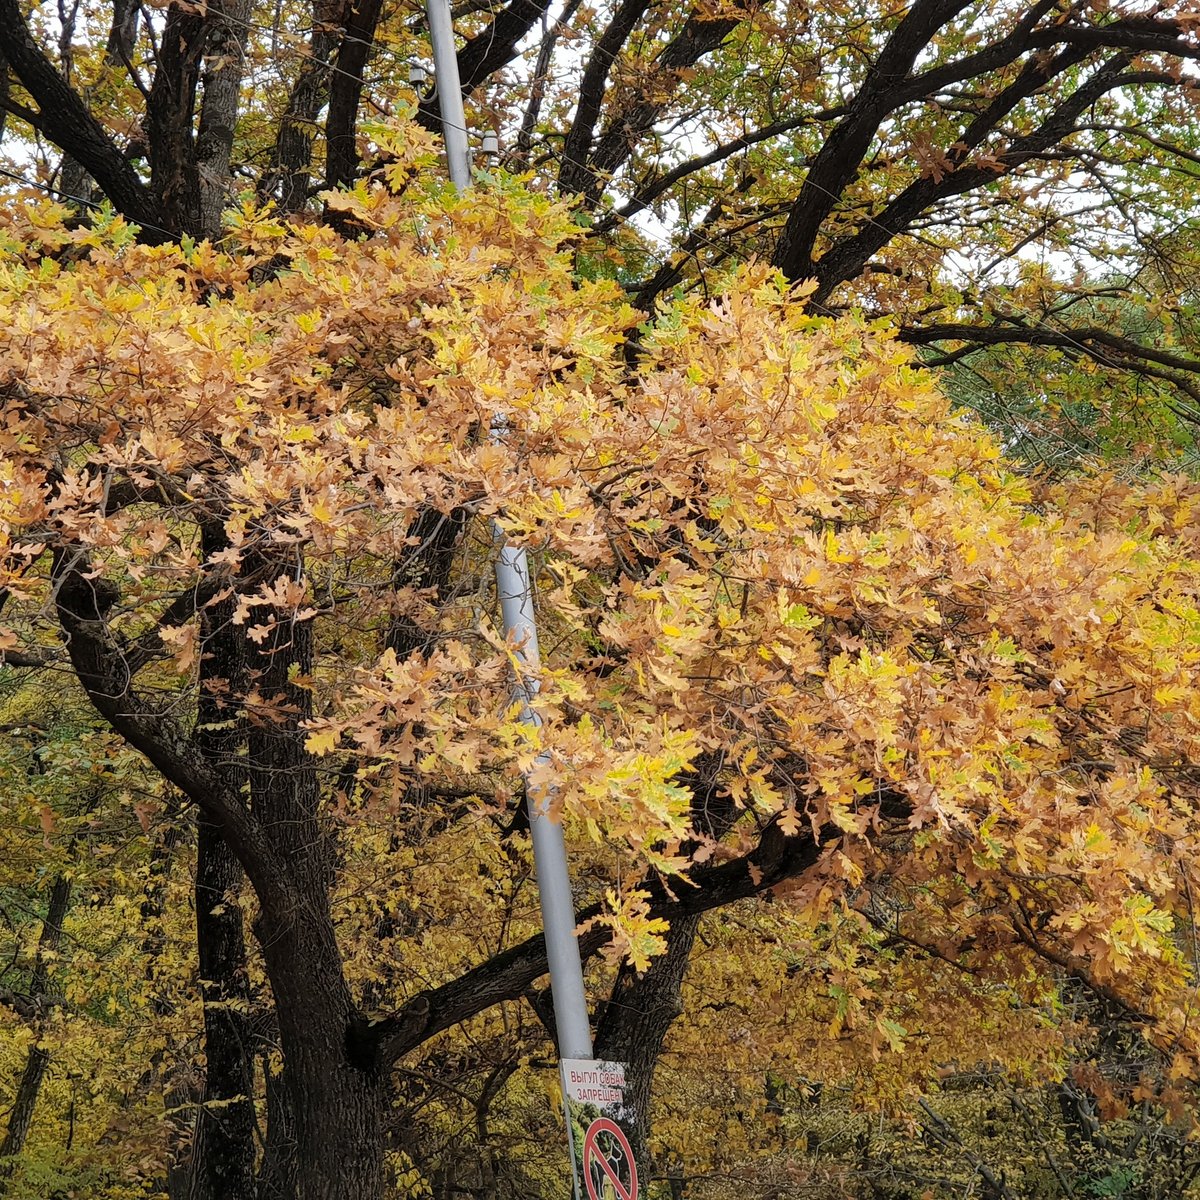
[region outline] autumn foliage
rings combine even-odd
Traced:
[[[824,1063],[830,1078],[876,1073],[878,1097],[896,1106],[950,1065],[1002,1062],[1053,1076],[1067,1035],[1052,1015],[1063,988],[1081,987],[1119,1012],[1159,1055],[1123,1093],[1185,1115],[1199,1064],[1193,990],[1200,635],[1197,489],[1179,480],[1136,489],[1099,477],[1051,493],[1014,471],[991,434],[950,406],[884,327],[816,316],[774,273],[751,265],[644,317],[608,282],[581,282],[572,266],[577,232],[566,209],[500,175],[465,197],[417,178],[433,152],[414,129],[379,129],[384,175],[328,200],[342,231],[243,206],[220,243],[141,245],[115,216],[81,226],[52,204],[31,202],[6,216],[0,248],[0,562],[5,680],[48,670],[70,698],[153,799],[137,813],[145,835],[193,805],[235,854],[253,889],[223,899],[255,928],[249,988],[276,1017],[273,1070],[299,1110],[322,1076],[375,1090],[332,1134],[363,1160],[356,1197],[412,1164],[382,1153],[395,1069],[462,1020],[479,1040],[496,1039],[545,965],[505,974],[536,928],[518,812],[524,774],[552,783],[573,843],[595,986],[653,971],[679,922],[713,911],[709,952],[691,974],[675,1045],[736,1057],[746,1077]],[[521,722],[490,569],[501,534],[535,554],[543,656],[537,728]],[[33,858],[54,841],[60,872],[84,871],[51,800],[33,794],[3,836]],[[141,1088],[158,1086],[187,1054],[180,1018],[198,1019],[185,959],[169,1033]],[[663,1117],[685,1122],[678,1097],[705,1090],[675,1058]],[[706,1014],[706,998],[744,988],[743,1022]],[[343,1195],[305,1164],[301,1138],[300,1197]],[[533,1106],[529,1054],[504,1076]],[[712,1149],[667,1127],[655,1135],[697,1157]],[[179,1129],[163,1125],[160,1163]]]

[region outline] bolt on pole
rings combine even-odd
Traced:
[[[591,1059],[592,1041],[577,937],[574,901],[570,885],[562,824],[549,814],[553,788],[534,789],[525,779],[535,865],[544,928],[560,1059]],[[503,531],[494,526],[499,552],[495,572],[505,634],[518,663],[514,697],[520,702],[522,720],[536,728],[541,722],[530,704],[538,691],[540,667],[532,584],[526,550],[509,545]],[[457,189],[467,190],[471,180],[467,134],[449,0],[427,0],[427,13],[434,54],[435,78],[450,176]],[[506,426],[499,420],[492,435],[502,441]],[[547,763],[544,755],[535,760],[538,767]]]

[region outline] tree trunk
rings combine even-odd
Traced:
[[[44,1016],[36,1022],[34,1043],[30,1048],[0,1151],[0,1196],[7,1190],[8,1180],[26,1141],[40,1091],[50,1060],[50,1052],[40,1044],[46,1023]],[[70,880],[60,874],[53,884],[35,958],[30,987],[30,997],[35,1002],[45,1002],[48,990],[48,960],[56,952],[62,936],[62,924],[68,908],[72,886]]]
[[[222,212],[232,201],[230,163],[237,119],[252,5],[249,0],[214,0],[208,4],[209,25],[203,76],[203,90],[196,142],[199,195],[197,237],[215,239],[220,233]]]
[[[287,109],[280,121],[272,159],[272,169],[264,180],[262,190],[269,195],[277,186],[279,190],[279,208],[285,213],[293,213],[303,208],[307,202],[311,175],[312,144],[319,111],[326,97],[331,58],[337,45],[341,22],[341,0],[312,0],[312,31],[306,65],[301,70],[293,86]]]
[[[681,990],[701,918],[700,913],[674,913],[665,937],[667,948],[641,976],[626,965],[619,972],[609,1000],[600,1016],[595,1044],[597,1057],[627,1063],[627,1100],[636,1117],[633,1145],[636,1161],[650,1167],[647,1145],[650,1126],[650,1107],[654,1073],[668,1029],[683,1011]],[[692,791],[692,818],[695,828],[713,839],[722,839],[743,815],[720,782],[721,759],[707,756],[698,760],[690,776],[683,778]]]
[[[312,625],[272,608],[255,607],[249,621],[269,630],[250,654],[250,683],[262,698],[262,710],[250,713],[247,765],[253,810],[287,866],[289,886],[286,898],[265,897],[255,929],[274,996],[295,1145],[294,1170],[296,1200],[375,1200],[382,1195],[386,1072],[381,1070],[377,1043],[361,1019],[345,979],[330,906],[334,869],[331,839],[319,816],[320,788],[316,764],[306,749],[304,723],[312,713],[312,695],[302,681],[312,673]],[[266,576],[283,572],[284,564],[266,563]]]
[[[146,961],[146,978],[151,987],[152,1010],[157,1017],[169,1016],[175,1009],[169,995],[158,982],[161,959],[166,943],[163,921],[168,880],[175,863],[177,846],[182,836],[181,823],[172,822],[152,844],[146,890],[140,909],[143,930],[142,951]],[[188,1133],[186,1113],[191,1112],[201,1096],[190,1084],[186,1074],[163,1072],[165,1050],[154,1052],[140,1079],[135,1094],[148,1094],[150,1090],[165,1082],[162,1100],[173,1142],[179,1146],[186,1141]],[[188,1183],[189,1176],[186,1156],[181,1154],[171,1158],[166,1167],[166,1176],[160,1183],[170,1200],[189,1200]]]
[[[254,1048],[249,1019],[250,997],[242,913],[237,901],[244,873],[218,826],[200,814],[197,818],[197,859],[194,899],[199,972],[204,1003],[205,1087],[197,1115],[191,1160],[189,1200],[254,1200],[254,1128]],[[208,760],[239,790],[247,783],[242,753],[246,744],[245,720],[235,701],[245,691],[246,665],[243,630],[231,623],[235,606],[232,595],[201,610],[202,645],[195,743]],[[203,547],[206,558],[227,546],[223,530],[205,529]]]
[[[291,1100],[283,1072],[271,1070],[270,1053],[263,1053],[262,1060],[267,1124],[265,1148],[257,1182],[257,1200],[289,1200],[296,1195],[295,1169],[296,1151],[295,1127]]]
[[[146,107],[144,125],[147,135],[153,190],[160,200],[168,228],[189,231],[199,228],[200,187],[195,148],[194,123],[196,95],[207,31],[207,18],[203,9],[172,2],[168,7],[161,35],[158,60]]]
[[[358,169],[357,136],[358,113],[363,87],[363,74],[370,51],[373,47],[376,29],[382,10],[382,0],[355,0],[346,5],[346,24],[331,75],[326,123],[326,187],[332,189],[353,184]]]
[[[292,1073],[291,1097],[296,1116],[297,1144],[296,1166],[298,1179],[297,1200],[379,1200],[383,1195],[383,1119],[386,1106],[385,1082],[377,1076],[366,1077],[347,1062],[330,1040],[324,1044],[329,1053],[314,1058]]]
[[[383,1193],[384,1116],[387,1097],[387,1072],[380,1069],[376,1044],[367,1031],[356,1037],[360,1024],[343,979],[330,925],[314,920],[311,913],[298,912],[282,927],[264,919],[258,926],[278,1014],[290,1119],[294,1124],[294,1157],[291,1170],[276,1167],[275,1186],[294,1177],[296,1200],[377,1200]]]
[[[596,1057],[627,1063],[626,1102],[636,1114],[636,1127],[633,1146],[635,1158],[643,1170],[650,1164],[647,1149],[653,1076],[665,1037],[672,1023],[682,1012],[681,988],[700,920],[699,914],[673,916],[666,938],[668,947],[665,953],[654,958],[646,972],[640,976],[628,966],[621,968],[599,1025],[596,1041]]]
[[[254,1160],[253,1065],[245,950],[241,913],[234,894],[241,884],[242,871],[217,827],[202,818],[198,822],[198,852],[195,889],[197,939],[204,1010],[206,1073],[203,1099],[197,1114],[189,1200],[254,1200]]]
[[[24,1147],[43,1080],[50,1061],[50,1052],[36,1043],[29,1050],[25,1067],[20,1081],[3,1143],[0,1147],[0,1196],[7,1192],[8,1182],[15,1166],[15,1159]]]

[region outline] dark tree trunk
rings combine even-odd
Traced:
[[[45,1024],[44,1015],[38,1022],[34,1044],[30,1048],[0,1151],[0,1196],[6,1191],[17,1157],[21,1152],[27,1138],[40,1092],[51,1057],[49,1050],[39,1045]],[[29,992],[31,1000],[45,1004],[48,991],[48,962],[57,949],[61,940],[63,923],[70,900],[71,881],[59,875],[52,886],[46,915],[36,954]]]
[[[266,1142],[257,1183],[257,1200],[288,1200],[295,1196],[296,1186],[295,1172],[296,1150],[295,1126],[291,1102],[283,1072],[272,1070],[269,1052],[262,1056],[267,1125]]]
[[[329,104],[326,122],[326,186],[331,189],[352,184],[357,172],[359,160],[357,150],[357,118],[363,87],[363,74],[373,42],[382,7],[382,0],[350,0],[344,35],[336,57],[329,87]]]
[[[158,981],[161,956],[166,945],[166,938],[163,926],[167,884],[176,859],[176,849],[182,838],[182,825],[172,822],[152,845],[149,866],[149,876],[140,910],[143,931],[142,952],[146,960],[146,977],[152,988],[152,1010],[156,1016],[166,1016],[174,1011],[173,1003]],[[153,1055],[139,1082],[138,1091],[144,1093],[163,1084],[163,1104],[175,1144],[184,1145],[190,1132],[185,1113],[190,1113],[201,1098],[200,1093],[191,1087],[187,1076],[164,1075],[163,1067],[165,1052],[160,1050]],[[167,1164],[166,1176],[162,1183],[170,1200],[189,1200],[188,1187],[189,1172],[186,1156],[178,1155]]]
[[[36,1044],[30,1048],[10,1115],[5,1137],[0,1147],[0,1196],[7,1192],[9,1180],[15,1166],[15,1158],[21,1153],[27,1137],[40,1091],[50,1060],[50,1054],[48,1050]]]
[[[633,1146],[637,1162],[650,1166],[647,1144],[650,1126],[650,1107],[654,1074],[669,1027],[683,1012],[682,987],[701,918],[700,911],[673,913],[665,938],[667,947],[641,976],[626,965],[619,972],[610,998],[601,1014],[596,1037],[596,1056],[627,1063],[627,1098],[637,1118]],[[695,828],[715,840],[724,836],[743,815],[720,782],[722,763],[718,756],[700,759],[686,781],[692,790],[692,818]]]
[[[700,920],[699,914],[681,914],[672,918],[666,937],[667,951],[653,959],[647,971],[640,976],[626,965],[620,971],[598,1026],[596,1041],[596,1057],[627,1063],[626,1101],[636,1114],[636,1127],[633,1145],[636,1161],[644,1167],[649,1165],[647,1142],[650,1124],[650,1106],[654,1073],[668,1029],[682,1011],[681,988]]]
[[[237,121],[246,46],[252,9],[251,0],[210,0],[208,7],[209,25],[204,53],[203,89],[196,143],[198,179],[198,219],[195,233],[202,238],[216,238],[220,232],[222,213],[230,201],[231,157]]]
[[[217,826],[199,818],[195,894],[197,939],[201,985],[204,997],[205,1087],[196,1122],[189,1200],[254,1200],[254,1175],[253,1048],[248,1009],[249,1001],[241,912],[235,894],[242,883],[242,871]]]
[[[146,124],[153,190],[160,199],[163,213],[170,228],[193,232],[199,227],[200,191],[194,132],[195,101],[207,30],[207,19],[201,9],[174,3],[168,9],[160,43],[160,53],[146,108]]]
[[[274,609],[254,609],[250,620],[270,628],[251,658],[251,684],[263,698],[263,712],[250,714],[248,769],[254,814],[271,837],[286,865],[291,886],[289,904],[265,903],[256,927],[275,1001],[295,1145],[293,1166],[297,1200],[374,1200],[382,1194],[386,1072],[381,1070],[377,1044],[364,1030],[343,973],[330,907],[333,866],[332,844],[319,817],[319,776],[306,749],[303,723],[311,714],[311,692],[295,682],[312,672],[312,625]],[[271,564],[267,576],[282,573],[285,564]],[[287,1179],[291,1171],[276,1166],[276,1179]]]
[[[7,110],[6,103],[10,94],[10,81],[8,61],[0,47],[0,140],[4,135],[7,119]]]
[[[377,1200],[382,1194],[387,1073],[381,1069],[373,1039],[355,1036],[360,1024],[344,981],[330,923],[303,909],[283,921],[263,919],[258,926],[279,1019],[288,1118],[293,1122],[294,1150],[293,1161],[272,1163],[272,1186],[285,1188],[294,1179],[296,1200]]]
[[[268,194],[278,186],[280,208],[286,213],[298,211],[307,203],[311,177],[312,144],[319,111],[327,95],[331,59],[338,44],[341,22],[340,0],[313,0],[313,27],[308,58],[292,88],[287,110],[281,118],[273,154],[273,170],[264,181],[264,189]]]
[[[236,898],[243,884],[243,871],[218,826],[200,813],[197,818],[197,860],[194,896],[199,972],[204,1003],[205,1087],[196,1121],[189,1188],[189,1200],[254,1200],[254,1052],[249,1015],[250,998],[242,914]],[[238,711],[237,698],[243,694],[246,675],[243,629],[232,624],[235,603],[231,596],[201,610],[202,647],[195,745],[238,791],[247,777],[241,753],[246,745],[245,719]],[[226,548],[223,530],[206,529],[202,543],[206,557]]]

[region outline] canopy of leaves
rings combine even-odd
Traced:
[[[1180,1115],[1199,1064],[1192,1005],[1200,634],[1196,488],[1182,480],[1135,488],[1101,476],[1035,495],[984,428],[954,411],[895,339],[857,317],[817,318],[775,273],[752,267],[725,276],[716,300],[691,291],[641,327],[617,284],[574,276],[578,229],[566,209],[504,177],[466,198],[435,182],[428,139],[409,126],[376,133],[397,190],[364,184],[325,199],[356,236],[245,204],[224,243],[139,243],[120,217],[82,228],[50,202],[6,215],[0,266],[2,651],[10,668],[66,671],[109,729],[140,753],[158,806],[176,789],[221,831],[249,875],[262,930],[327,919],[338,971],[387,1068],[400,1061],[401,1100],[426,1108],[412,1052],[429,1053],[445,1081],[459,1055],[496,1090],[512,1081],[516,1125],[540,1100],[516,1003],[545,968],[532,952],[527,850],[510,810],[524,783],[550,785],[591,897],[583,952],[608,951],[593,979],[655,964],[667,928],[715,908],[678,1048],[717,1047],[751,1083],[771,1064],[848,1085],[872,1077],[876,1103],[896,1105],[949,1064],[1001,1063],[1029,1079],[1060,1073],[1065,1036],[1055,997],[1071,979],[1130,1020],[1152,1056],[1139,1095]],[[498,631],[492,565],[500,535],[535,555],[542,654],[537,728],[522,722],[510,689],[515,652]],[[44,833],[61,874],[98,817],[34,790],[4,831],[32,852]],[[241,679],[205,677],[205,664],[230,630],[244,641],[252,666]],[[264,758],[213,749],[214,698]],[[251,971],[279,991],[278,938]],[[703,1016],[714,993],[745,1007],[745,1020]],[[708,1152],[685,1135],[673,1140],[689,1162]],[[680,1064],[676,1094],[704,1086]],[[463,1042],[429,1040],[464,1020]]]
[[[835,312],[854,304],[899,322],[904,339],[931,348],[933,361],[972,361],[987,346],[1044,346],[1102,376],[1105,388],[1130,373],[1140,377],[1139,419],[1183,403],[1191,422],[1198,406],[1195,309],[1197,6],[1191,1],[978,0],[711,2],[471,0],[456,6],[459,69],[470,125],[500,132],[502,165],[575,202],[590,231],[579,257],[585,271],[618,277],[645,310],[674,289],[711,288],[713,268],[757,254],[795,280],[816,279],[814,301]],[[439,127],[436,86],[409,84],[407,63],[431,61],[420,5],[334,0],[221,0],[200,8],[171,2],[146,13],[128,0],[74,0],[54,11],[6,0],[0,8],[0,148],[6,173],[88,206],[105,197],[152,241],[218,233],[221,211],[245,191],[291,212],[315,212],[322,187],[348,187],[384,164],[362,145],[372,119],[414,109],[427,129]],[[1151,321],[1131,330],[1099,318],[1094,302],[1108,296],[1147,310]]]

